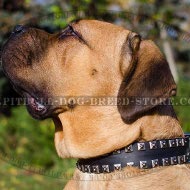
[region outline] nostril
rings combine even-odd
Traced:
[[[24,26],[22,25],[16,25],[13,30],[13,33],[16,33],[14,34],[22,32],[24,30]]]

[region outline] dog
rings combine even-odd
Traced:
[[[19,25],[15,27],[9,39],[4,46],[2,52],[3,70],[17,92],[28,100],[27,109],[34,118],[39,119],[52,118],[55,125],[55,145],[58,155],[62,158],[79,158],[73,178],[65,185],[65,190],[113,190],[117,189],[134,190],[181,190],[190,190],[190,168],[188,164],[188,149],[189,140],[184,134],[169,99],[176,94],[176,86],[167,62],[165,58],[153,41],[143,39],[136,33],[110,23],[93,20],[80,20],[70,24],[63,30],[55,34],[50,34],[42,30],[26,26]],[[105,104],[101,106],[91,101],[93,96],[96,100],[102,97],[116,97],[116,104]],[[89,97],[81,105],[73,99],[77,97]],[[60,97],[66,98],[66,104],[56,103]],[[54,103],[48,103],[50,98]],[[144,97],[146,102],[141,103]],[[144,160],[139,161],[143,156]],[[146,162],[145,158],[150,159]]]

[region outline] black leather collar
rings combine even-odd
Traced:
[[[77,162],[77,168],[81,171],[85,173],[97,173],[95,174],[104,173],[109,173],[117,170],[117,171],[127,166],[132,166],[137,167],[143,169],[147,169],[154,168],[158,166],[166,166],[180,164],[190,163],[190,134],[185,136],[185,138],[181,138],[167,139],[159,140],[144,142],[136,142],[128,146],[121,149],[105,155],[93,158],[85,159],[79,159]]]

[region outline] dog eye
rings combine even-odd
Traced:
[[[70,36],[74,36],[79,37],[78,33],[75,31],[74,30],[72,26],[71,25],[67,25],[69,26],[63,31],[59,37],[59,39],[63,39]]]

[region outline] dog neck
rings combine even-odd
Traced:
[[[189,157],[190,153],[189,151],[190,143],[190,135],[187,135],[183,138],[174,138],[170,139],[158,140],[142,142],[136,142],[129,145],[128,146],[110,153],[106,155],[103,155],[98,157],[86,159],[79,159],[77,163],[77,168],[81,171],[85,173],[97,173],[95,174],[104,173],[108,173],[123,170],[121,169],[127,166],[129,167],[131,166],[136,167],[142,169],[148,169],[155,168],[159,166],[165,166],[188,163],[190,161]]]
[[[152,113],[144,116],[140,118],[131,124],[127,124],[123,122],[119,113],[116,106],[79,106],[74,109],[75,110],[69,111],[59,115],[59,121],[54,120],[56,128],[55,139],[55,145],[58,153],[60,157],[89,158],[94,157],[108,153],[126,146],[136,141],[147,141],[179,137],[183,137],[184,135],[179,123],[174,114],[172,106],[165,106],[156,108]]]
[[[93,158],[85,159],[79,159],[77,163],[78,169],[84,173],[97,173],[95,174],[104,173],[108,173],[123,170],[122,168],[125,168],[125,174],[132,176],[138,175],[142,173],[148,173],[143,169],[150,170],[155,167],[160,168],[164,166],[189,163],[190,159],[189,157],[190,153],[190,135],[188,135],[184,138],[180,138],[184,135],[182,134],[175,134],[175,132],[162,138],[165,140],[154,140],[157,139],[163,139],[160,137],[155,137],[153,141],[147,142],[145,138],[142,136],[135,140],[139,142],[135,142],[121,149],[115,151],[108,154]],[[152,115],[167,116],[171,121],[171,117],[177,124],[177,118],[172,106],[160,106],[153,110],[152,111]],[[173,138],[173,134],[176,138]],[[135,167],[129,167],[133,165]]]
[[[141,123],[142,123],[141,128],[141,134],[137,140],[140,141],[146,141],[162,139],[174,138],[179,137],[183,137],[184,135],[183,131],[178,120],[174,110],[172,106],[170,105],[161,105],[152,109],[150,113],[140,119]]]

